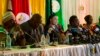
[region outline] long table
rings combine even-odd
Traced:
[[[10,50],[6,51],[0,51],[0,56],[100,56],[100,44],[93,44],[95,45],[89,44],[85,44],[83,45],[65,45],[51,46],[47,46],[44,48],[34,48],[20,49],[14,48]]]

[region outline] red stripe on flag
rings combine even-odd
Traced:
[[[15,15],[15,17],[18,13],[23,12],[29,15],[30,15],[30,13],[29,9],[30,11],[29,6],[29,0],[12,0],[12,8],[13,12]]]

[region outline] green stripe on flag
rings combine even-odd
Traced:
[[[62,15],[62,11],[61,0],[56,0],[58,1],[60,5],[60,9],[56,14],[58,15],[59,19],[58,18],[58,23],[63,26],[64,29],[64,23]]]
[[[54,13],[58,16],[58,23],[63,26],[64,29],[64,21],[62,15],[62,8],[61,4],[62,6],[61,1],[62,0],[46,0],[46,23],[47,21],[47,20],[52,13]],[[52,2],[54,1],[57,1],[59,3],[60,7],[59,11],[55,13],[56,12],[53,12],[52,6]],[[56,5],[56,4],[55,3],[55,5]]]
[[[46,16],[46,23],[47,21],[47,20],[52,13],[52,0],[46,0],[46,14],[45,12]]]

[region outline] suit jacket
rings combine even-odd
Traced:
[[[41,24],[35,29],[34,29],[30,26],[28,22],[27,22],[23,24],[22,23],[21,27],[25,33],[26,37],[25,37],[28,45],[29,44],[33,44],[37,42],[40,42],[41,40],[41,35],[44,34],[44,29],[43,24]]]

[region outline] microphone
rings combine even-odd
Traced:
[[[14,40],[15,38],[15,43],[13,44],[18,45],[19,45],[21,49],[22,48],[26,48],[26,40],[24,34],[24,32],[18,24],[15,29],[14,27],[15,32],[13,36]]]
[[[90,33],[89,29],[81,28],[72,28],[71,30],[72,36],[73,34],[74,40],[72,41],[76,40],[76,42],[81,43],[91,43],[92,41],[91,37],[92,38],[93,37]]]
[[[73,28],[72,27],[71,32],[73,36],[81,35],[81,31],[80,33],[79,29],[75,28]]]
[[[34,48],[39,47],[41,46],[37,46],[40,44],[37,45],[38,41],[38,40],[34,38],[29,34],[26,32],[24,33],[29,36],[34,42],[35,40],[35,43],[31,44],[30,48]]]
[[[83,34],[88,35],[90,35],[90,33],[88,29],[83,28]]]
[[[39,41],[35,40],[35,38],[34,38],[29,34],[27,32],[23,32],[30,37],[30,38],[36,42],[37,42]]]
[[[97,26],[94,30],[94,31],[96,34],[100,34],[100,30]]]
[[[95,36],[95,43],[99,43],[100,41],[100,30],[98,25],[94,30]]]
[[[80,44],[82,42],[80,41],[82,33],[81,32],[78,28],[72,28],[71,31],[73,38],[71,39],[72,41],[72,43],[76,44]]]

